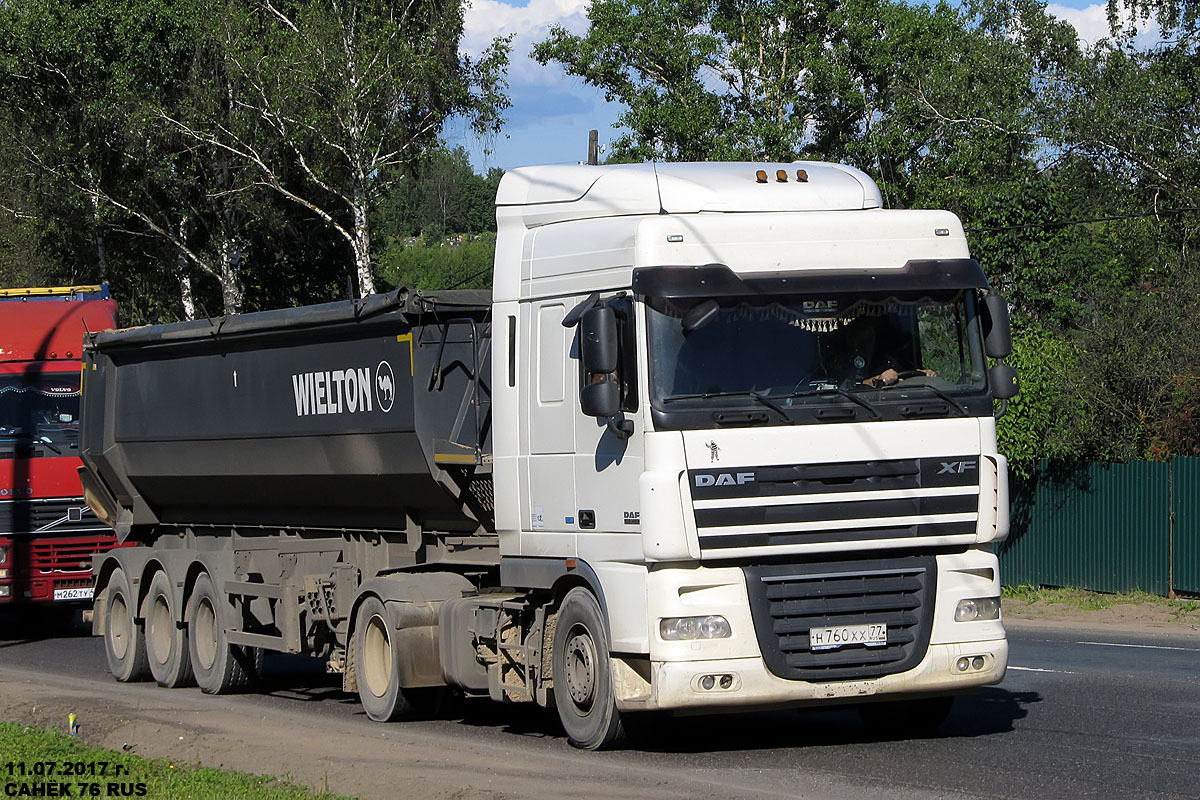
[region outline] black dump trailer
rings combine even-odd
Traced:
[[[370,716],[385,720],[410,710],[444,681],[437,650],[437,612],[443,601],[475,593],[481,583],[495,582],[498,559],[492,507],[490,420],[490,297],[484,292],[407,293],[400,291],[359,300],[94,334],[85,347],[81,474],[88,503],[127,545],[101,558],[96,565],[95,633],[104,635],[109,665],[120,681],[153,678],[167,687],[197,682],[208,693],[235,691],[252,682],[263,649],[325,657],[331,670],[345,672],[347,689],[358,689]],[[372,670],[354,669],[355,659],[374,663]]]

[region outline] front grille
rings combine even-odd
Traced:
[[[111,549],[117,544],[114,536],[94,536],[88,537],[54,538],[35,540],[30,548],[30,572],[34,575],[54,575],[60,573],[74,573],[91,571],[94,555]],[[85,577],[80,585],[89,585],[91,580]],[[65,587],[73,584],[56,582],[56,586]]]
[[[0,503],[0,534],[67,534],[109,530],[84,503],[82,498],[48,500],[17,500]]]
[[[900,539],[958,538],[940,543],[963,544],[975,536],[979,518],[979,456],[951,456],[902,459],[689,470],[694,517],[702,556],[712,559],[747,555],[746,550],[757,548],[762,555],[809,551],[831,543],[863,542],[885,547]]]
[[[914,668],[924,657],[930,637],[936,585],[936,563],[933,557],[924,556],[899,559],[744,567],[755,629],[764,661],[772,673],[781,678],[817,682],[873,678]],[[837,649],[812,651],[809,637],[811,628],[872,624],[887,624],[887,643],[883,646],[848,645]]]

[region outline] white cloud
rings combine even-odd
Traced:
[[[1111,38],[1107,8],[1107,4],[1096,4],[1081,8],[1072,8],[1055,4],[1048,4],[1047,11],[1053,16],[1069,23],[1076,29],[1080,43],[1085,46],[1091,46],[1103,38]],[[1162,41],[1161,30],[1152,21],[1139,26],[1141,30],[1134,40],[1134,45],[1142,49],[1149,49]],[[1123,7],[1119,12],[1119,19],[1127,25],[1132,19],[1128,9]]]
[[[581,35],[587,28],[586,12],[591,0],[530,0],[526,6],[516,6],[496,0],[470,0],[464,19],[464,33],[461,43],[462,51],[472,55],[480,53],[497,36],[513,35],[509,77],[512,82],[546,83],[561,81],[562,72],[558,67],[544,68],[528,56],[534,45],[545,38],[554,24]]]

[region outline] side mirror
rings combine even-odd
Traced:
[[[1016,396],[1019,392],[1019,380],[1017,370],[1008,364],[998,363],[989,370],[989,380],[993,397],[1000,400],[1006,400]]]
[[[585,373],[612,373],[617,369],[618,355],[618,341],[616,317],[612,308],[605,306],[588,309],[580,318],[580,353]]]
[[[615,418],[620,412],[620,389],[616,382],[609,380],[584,385],[580,392],[580,403],[582,412],[587,416],[605,419]]]
[[[716,300],[710,299],[701,302],[686,312],[682,320],[682,329],[685,335],[707,325],[716,315],[721,308]]]
[[[985,351],[988,357],[999,360],[1009,355],[1012,351],[1010,320],[1007,302],[1003,296],[996,294],[989,294],[984,298],[982,319],[983,325]]]

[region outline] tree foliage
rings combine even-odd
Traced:
[[[1196,196],[1200,196],[1197,144],[1200,140],[1200,15],[1197,4],[1180,0],[1110,0],[1111,37],[1085,49],[1070,26],[1053,18],[1037,0],[973,0],[960,6],[911,4],[894,0],[694,0],[681,5],[654,0],[596,0],[589,9],[590,27],[579,36],[558,27],[533,52],[542,63],[554,61],[625,105],[615,149],[617,158],[821,160],[845,161],[873,175],[891,206],[948,208],[962,216],[974,253],[1015,309],[1015,363],[1024,375],[1024,389],[999,427],[1003,446],[1022,470],[1039,457],[1119,459],[1200,453],[1197,336]],[[1135,34],[1157,24],[1166,35],[1152,48],[1139,46]]]

